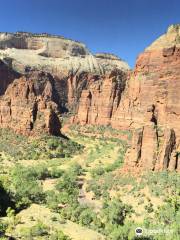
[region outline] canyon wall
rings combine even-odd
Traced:
[[[171,26],[166,33],[158,39],[138,57],[135,68],[129,80],[121,102],[116,112],[112,118],[112,126],[120,128],[125,126],[134,129],[133,140],[132,146],[127,155],[126,160],[126,164],[141,167],[145,169],[158,170],[166,169],[173,170],[175,169],[180,170],[180,156],[179,152],[180,144],[180,97],[179,93],[180,87],[180,25]]]
[[[103,78],[102,76],[116,69],[121,72],[127,72],[129,68],[128,64],[113,54],[101,53],[94,55],[88,50],[86,46],[82,43],[58,36],[45,34],[34,34],[23,32],[18,32],[14,34],[10,33],[0,33],[0,80],[1,86],[0,90],[1,98],[0,104],[1,110],[1,119],[0,126],[12,128],[17,131],[26,134],[32,134],[40,129],[50,133],[56,134],[60,131],[59,114],[56,117],[56,112],[62,113],[69,112],[76,112],[79,105],[79,101],[82,91],[87,88],[93,80]],[[52,96],[48,101],[44,99],[43,95],[46,88],[46,83],[52,91]],[[40,85],[41,91],[37,94],[34,90],[34,85]]]
[[[60,134],[60,115],[66,112],[73,112],[72,122],[80,124],[89,124],[110,125],[116,129],[131,129],[133,133],[131,145],[126,154],[125,161],[125,167],[152,170],[180,170],[180,97],[179,93],[180,87],[180,25],[171,25],[165,34],[160,37],[141,54],[137,58],[135,69],[131,72],[126,62],[111,54],[100,53],[93,55],[84,44],[60,37],[45,34],[35,35],[27,33],[5,34],[0,34],[0,80],[2,85],[0,103],[1,127],[10,127],[19,132],[30,134],[40,131],[44,131],[56,135]]]
[[[118,92],[118,77],[112,78],[110,76],[104,79],[101,87],[93,82],[88,89],[83,90],[80,101],[79,108],[75,121],[84,124],[111,124],[113,128],[122,129],[131,129],[133,132],[132,145],[126,155],[126,165],[130,167],[140,167],[145,169],[158,170],[166,169],[173,170],[180,170],[180,79],[180,24],[169,27],[166,33],[157,40],[141,54],[137,58],[135,69],[132,73],[126,75],[128,81],[121,81],[121,90]]]
[[[60,135],[60,121],[58,109],[58,105],[55,103],[53,95],[54,95],[53,79],[51,75],[41,72],[37,72],[19,78],[15,80],[10,84],[8,86],[4,94],[0,99],[0,128],[10,128],[17,132],[22,134],[29,135],[41,133],[47,133],[55,135]]]
[[[89,78],[87,87],[83,90],[80,98],[79,103],[77,114],[74,118],[73,121],[77,123],[84,124],[94,124],[107,125],[111,124],[111,119],[114,112],[116,112],[121,100],[121,96],[124,90],[127,77],[128,73],[120,70],[115,70],[107,74],[102,77],[97,78],[93,77]]]
[[[88,74],[101,76],[115,69],[118,69],[126,72],[129,68],[127,63],[116,56],[112,54],[98,53],[100,54],[93,55],[83,43],[57,36],[45,34],[35,34],[19,32],[14,34],[8,33],[0,33],[0,59],[8,65],[14,71],[23,75],[33,71],[41,71],[49,73],[52,75],[55,81],[55,86],[57,93],[58,104],[63,112],[70,110],[75,111],[78,104],[78,100],[81,94],[81,92],[87,85],[88,78],[86,76]]]

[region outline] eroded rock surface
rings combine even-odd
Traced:
[[[88,83],[86,87],[82,92],[80,100],[79,105],[78,111],[74,121],[78,123],[85,124],[96,124],[107,125],[111,123],[111,118],[113,114],[117,109],[121,99],[121,95],[125,87],[126,77],[127,79],[127,73],[119,70],[115,70],[108,74],[101,77],[93,76],[89,76]]]
[[[85,44],[58,36],[43,34],[35,34],[19,32],[14,34],[8,33],[0,33],[0,59],[4,62],[7,58],[11,68],[16,72],[21,74],[25,74],[31,71],[42,71],[50,73],[55,78],[55,86],[62,111],[68,111],[69,108],[75,111],[77,106],[79,97],[81,94],[82,90],[86,85],[88,79],[84,77],[89,73],[95,75],[103,75],[112,71],[115,69],[126,71],[130,69],[127,63],[119,58],[111,54],[101,54],[93,55],[87,48]]]
[[[117,79],[109,77],[104,79],[101,87],[97,84],[92,83],[89,88],[82,92],[77,119],[83,124],[87,123],[96,124],[111,124],[113,128],[124,129],[130,129],[134,132],[131,149],[129,149],[126,158],[126,165],[140,167],[144,169],[168,169],[170,170],[179,169],[180,121],[180,97],[179,93],[180,89],[180,24],[169,27],[168,31],[143,52],[137,59],[135,68],[133,72],[127,75],[127,80],[124,84],[121,80],[121,90],[118,91]]]
[[[11,128],[20,133],[29,135],[30,134],[35,134],[47,132],[47,133],[55,135],[60,135],[60,122],[58,112],[58,108],[57,104],[53,101],[53,78],[49,74],[41,72],[36,72],[28,75],[15,80],[8,86],[6,91],[4,95],[0,98],[0,127],[7,128]]]
[[[178,169],[180,164],[179,159],[180,126],[180,97],[179,93],[180,89],[180,25],[170,26],[167,32],[156,41],[152,45],[146,49],[144,53],[140,54],[137,60],[135,69],[130,77],[128,81],[127,87],[124,92],[119,106],[112,118],[112,126],[120,128],[125,127],[135,129],[143,127],[143,131],[140,133],[142,141],[138,142],[139,136],[135,133],[134,133],[137,139],[128,154],[126,164],[140,166],[146,169],[167,169],[171,170]],[[134,161],[134,149],[140,150],[138,160]]]
[[[0,80],[2,84],[0,104],[1,110],[1,127],[10,127],[21,132],[34,132],[40,130],[57,135],[60,129],[59,112],[70,111],[76,113],[71,121],[81,124],[89,124],[110,125],[114,128],[121,129],[131,129],[133,133],[132,143],[126,154],[125,163],[126,168],[136,168],[148,170],[180,170],[180,97],[179,93],[180,87],[180,25],[174,25],[168,28],[167,32],[148,47],[137,59],[135,69],[131,71],[126,63],[112,54],[101,53],[94,55],[81,43],[55,36],[50,36],[46,34],[36,35],[27,33],[5,34],[0,34],[0,56],[2,67],[0,64]],[[11,72],[7,77],[3,74],[7,71]],[[19,78],[22,74],[26,76]]]

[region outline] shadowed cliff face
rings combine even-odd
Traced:
[[[10,127],[22,133],[33,133],[39,131],[45,131],[52,134],[58,135],[60,130],[59,112],[61,113],[70,111],[75,113],[72,121],[79,124],[89,124],[110,125],[114,128],[121,129],[132,129],[133,133],[132,143],[126,154],[125,165],[128,169],[135,167],[152,170],[180,170],[180,98],[179,94],[180,84],[180,25],[170,26],[166,34],[158,39],[137,58],[135,69],[131,72],[125,62],[110,54],[102,54],[92,55],[83,44],[61,38],[45,36],[37,36],[26,34],[17,35],[21,39],[25,39],[26,45],[14,45],[18,39],[16,35],[0,35],[0,56],[3,61],[8,58],[11,63],[8,68],[11,73],[7,79],[2,77],[2,84],[0,105],[1,109],[1,127]],[[16,80],[14,74],[27,75]],[[1,77],[6,75],[1,69]]]
[[[4,94],[8,86],[15,78],[19,78],[21,75],[13,70],[13,69],[6,64],[2,61],[0,59],[0,96]]]

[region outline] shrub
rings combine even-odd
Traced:
[[[97,199],[99,199],[102,195],[102,190],[100,184],[94,180],[90,180],[92,181],[89,181],[89,183],[86,189],[87,192],[92,191]]]
[[[45,224],[40,221],[38,221],[36,225],[32,226],[30,230],[32,236],[41,236],[48,235],[48,231],[49,229]]]
[[[21,208],[27,207],[30,203],[34,202],[35,203],[41,203],[45,198],[42,187],[38,182],[37,179],[37,173],[33,171],[28,171],[31,169],[22,166],[18,164],[12,169],[11,176],[11,181],[10,190],[15,202],[18,209]]]
[[[8,226],[7,223],[1,221],[3,220],[0,220],[0,221],[0,237],[3,237],[5,234],[6,230]]]
[[[109,238],[112,240],[129,240],[129,234],[130,228],[125,226],[120,226],[116,227],[113,227],[111,233],[110,231]]]
[[[68,171],[64,173],[57,183],[55,187],[58,192],[59,190],[61,196],[60,203],[69,203],[71,204],[77,202],[79,193],[79,189],[77,179],[77,174],[79,174],[79,167],[77,168],[72,168]]]
[[[51,168],[53,169],[49,170],[49,174],[51,178],[60,178],[64,173],[65,172],[61,169],[56,168],[58,167],[53,167]]]
[[[159,208],[157,212],[156,211],[156,215],[159,221],[160,222],[164,224],[169,225],[177,222],[180,215],[180,198],[179,196],[175,196],[166,200],[167,203]]]
[[[70,201],[69,198],[68,194],[66,198],[65,197],[64,195],[53,190],[49,190],[51,191],[46,191],[46,203],[48,207],[56,211],[60,210],[59,209],[58,205],[61,203],[66,203]]]
[[[105,172],[104,168],[102,167],[98,167],[94,169],[91,171],[91,173],[93,178],[97,176],[100,176],[104,174]]]
[[[49,231],[49,227],[44,224],[44,223],[39,220],[38,221],[34,226],[33,226],[29,228],[25,227],[26,228],[21,228],[20,232],[22,237],[25,237],[22,239],[34,239],[34,237],[44,237],[50,234],[47,232]]]
[[[80,164],[76,163],[75,163],[70,167],[69,172],[71,175],[78,176],[82,175],[84,171]]]
[[[86,209],[80,214],[79,221],[82,225],[89,226],[90,226],[90,225],[94,220],[96,216],[96,214],[89,208]]]
[[[71,240],[71,238],[63,233],[63,232],[59,230],[60,231],[54,231],[56,232],[52,234],[49,238],[49,240]]]
[[[113,199],[113,200],[106,202],[104,202],[103,210],[102,214],[102,218],[103,216],[105,222],[112,225],[123,225],[127,215],[131,214],[132,212],[132,207],[129,205],[122,203],[122,201],[117,199]]]
[[[153,212],[154,211],[153,208],[153,204],[151,203],[147,203],[149,204],[145,206],[145,210],[149,213]]]

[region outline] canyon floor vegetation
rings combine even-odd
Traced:
[[[139,239],[135,234],[135,228],[140,227],[147,230],[165,229],[163,233],[154,235],[152,231],[140,238],[148,240],[178,240],[180,232],[179,220],[180,216],[180,176],[175,172],[146,172],[138,176],[122,172],[125,153],[128,147],[131,136],[131,131],[118,131],[108,127],[101,127],[73,125],[66,129],[65,133],[68,138],[44,136],[37,138],[20,136],[7,129],[0,131],[0,220],[0,239],[18,239],[81,240],[124,240]]]

